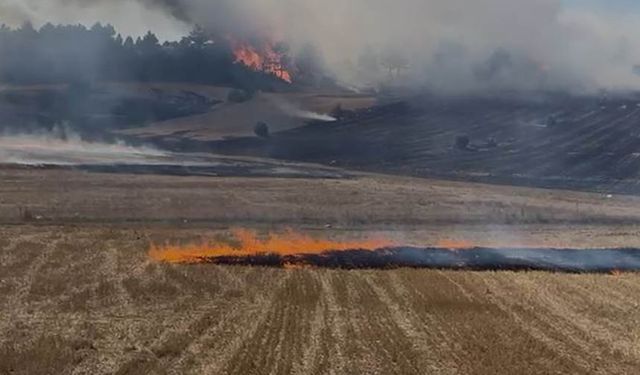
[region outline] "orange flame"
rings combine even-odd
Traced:
[[[285,57],[283,53],[276,51],[275,44],[267,42],[262,47],[258,48],[253,45],[246,42],[240,42],[232,39],[231,44],[233,48],[233,52],[237,63],[241,63],[254,70],[272,74],[289,83],[292,83],[292,75],[286,68],[284,61]]]
[[[184,245],[186,246],[174,245],[157,246],[152,244],[148,254],[153,260],[173,263],[198,263],[204,261],[208,258],[224,257],[228,256],[233,257],[252,256],[261,254],[296,255],[321,254],[328,251],[340,251],[356,249],[361,250],[375,250],[381,248],[393,246],[392,242],[381,239],[371,239],[360,241],[337,241],[318,239],[302,234],[297,233],[290,229],[280,234],[270,234],[263,239],[259,238],[256,232],[245,229],[233,229],[232,234],[237,244],[218,241],[209,243]]]

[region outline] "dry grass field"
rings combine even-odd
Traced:
[[[2,169],[0,177],[0,374],[459,374],[628,374],[640,372],[640,274],[580,275],[532,272],[458,272],[412,269],[362,271],[170,265],[154,262],[146,254],[151,243],[196,241],[217,236],[236,225],[264,231],[292,227],[315,236],[354,238],[373,233],[410,243],[435,244],[443,240],[464,240],[483,245],[603,247],[640,245],[640,198],[482,185],[371,175],[339,180],[309,179],[176,177],[93,174],[72,171]]]
[[[474,224],[488,226],[511,225],[512,231],[526,224],[571,225],[640,224],[640,197],[514,187],[365,174],[352,174],[354,178],[336,179],[306,178],[274,178],[236,177],[232,178],[178,177],[150,175],[98,174],[60,169],[30,169],[0,168],[0,223],[12,224],[25,222],[20,212],[27,208],[38,223],[172,223],[238,225],[246,224],[265,225],[330,225],[359,230],[373,228],[392,230],[418,226],[423,230],[438,224],[454,230],[456,226]]]
[[[325,115],[329,113],[339,104],[343,109],[353,110],[371,107],[376,101],[375,97],[330,93],[324,94],[320,92],[308,93],[257,93],[252,99],[242,103],[229,102],[226,97],[231,89],[213,86],[152,84],[154,85],[140,85],[134,90],[162,89],[165,93],[181,88],[221,102],[207,113],[159,122],[117,132],[117,133],[137,137],[141,139],[159,137],[196,139],[202,141],[212,141],[230,138],[255,136],[253,130],[257,122],[266,122],[272,132],[288,130],[303,126],[308,122],[310,113]]]

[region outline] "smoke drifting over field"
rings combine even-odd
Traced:
[[[279,108],[282,112],[288,115],[293,117],[316,121],[325,122],[332,122],[337,120],[337,119],[327,114],[324,114],[302,109],[301,107],[284,99],[273,97],[269,100],[271,100],[275,106]]]
[[[38,135],[8,135],[0,136],[0,164],[37,165],[65,165],[92,164],[96,165],[105,164],[143,164],[156,162],[166,154],[161,151],[147,147],[133,147],[121,142],[113,143],[102,143],[85,141],[75,135],[60,137],[53,134],[40,134]]]
[[[338,0],[313,1],[251,0],[55,0],[1,0],[0,5],[4,21],[16,23],[27,19],[37,22],[111,22],[126,32],[140,34],[147,28],[157,31],[162,38],[172,38],[183,34],[195,24],[199,24],[213,32],[247,38],[271,38],[288,42],[294,53],[309,45],[316,47],[338,78],[345,82],[363,84],[387,79],[394,75],[402,76],[395,81],[417,82],[441,91],[456,92],[486,88],[547,89],[637,88],[639,79],[632,73],[632,66],[640,61],[640,43],[636,43],[640,30],[636,16],[614,11],[598,11],[593,8],[566,5],[560,0],[480,0],[471,2],[464,0],[416,0],[384,1],[354,0],[346,2]]]

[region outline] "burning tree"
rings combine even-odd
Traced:
[[[266,55],[264,66],[264,70],[268,72],[275,72],[276,76],[283,79],[288,82],[291,82],[292,77],[288,70],[290,65],[289,51],[289,47],[286,43],[280,42],[274,45],[272,49],[272,53]]]
[[[292,83],[292,75],[290,71],[289,46],[281,42],[276,43],[267,41],[261,43],[257,42],[240,41],[230,38],[230,42],[232,47],[236,63],[240,63],[256,71],[272,74],[286,82]]]
[[[92,82],[106,81],[141,82],[157,81],[192,82],[207,84],[222,84],[237,87],[268,90],[282,81],[291,81],[290,64],[287,46],[281,43],[232,41],[230,37],[217,35],[205,29],[196,26],[192,32],[179,40],[162,42],[151,32],[135,40],[118,34],[112,26],[97,24],[90,28],[80,25],[59,25],[47,24],[38,29],[28,23],[17,29],[0,26],[0,82],[16,84],[52,83],[69,83],[80,79]]]

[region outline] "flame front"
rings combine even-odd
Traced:
[[[360,241],[337,241],[318,239],[289,230],[283,233],[270,234],[263,239],[259,238],[256,232],[245,229],[235,229],[231,231],[237,244],[218,241],[200,244],[156,246],[152,244],[148,254],[153,260],[174,263],[199,263],[211,258],[224,257],[238,257],[265,254],[275,254],[283,256],[317,254],[321,254],[329,251],[360,250],[375,250],[381,248],[393,246],[392,242],[381,239],[371,239]]]
[[[292,83],[292,74],[288,71],[284,61],[285,57],[283,53],[277,51],[274,43],[266,42],[262,46],[258,47],[246,42],[231,40],[232,47],[236,62],[241,63],[254,70],[272,74],[289,83]]]

